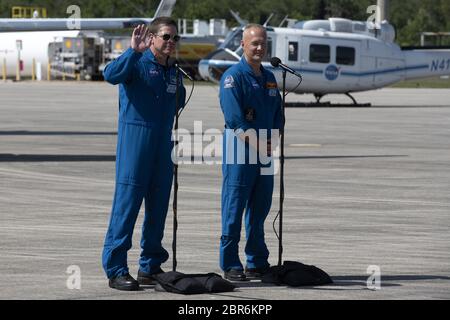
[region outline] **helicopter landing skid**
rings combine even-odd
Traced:
[[[349,97],[352,101],[352,103],[336,104],[329,102],[323,102],[319,101],[326,95],[324,94],[314,94],[315,98],[316,98],[316,102],[292,102],[286,103],[286,107],[292,107],[290,108],[297,107],[372,107],[371,103],[367,103],[361,104],[357,103],[356,99],[349,93],[345,93],[345,95]]]

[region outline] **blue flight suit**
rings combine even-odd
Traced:
[[[273,73],[261,66],[262,76],[256,76],[251,67],[243,56],[240,62],[227,70],[221,78],[220,89],[220,102],[225,121],[225,131],[223,145],[223,158],[222,171],[223,175],[222,196],[222,234],[220,244],[220,267],[225,271],[232,269],[243,270],[243,266],[240,261],[238,244],[240,239],[243,210],[246,208],[245,220],[246,240],[245,252],[247,259],[246,264],[247,268],[264,268],[269,266],[268,260],[269,252],[264,240],[264,222],[270,210],[272,199],[274,180],[273,174],[267,175],[261,174],[261,170],[265,165],[259,159],[256,163],[249,162],[250,146],[237,137],[237,131],[255,129],[259,137],[259,129],[267,129],[269,139],[271,129],[280,129],[282,120],[281,109],[281,98]],[[239,144],[243,144],[246,151],[244,164],[237,159],[237,149]],[[232,157],[230,157],[231,148],[234,148]]]
[[[116,181],[114,197],[109,225],[105,240],[102,258],[103,267],[108,278],[114,278],[128,273],[127,252],[131,247],[133,230],[143,199],[145,199],[145,215],[142,230],[141,246],[142,250],[139,262],[140,270],[147,273],[154,273],[168,258],[168,252],[161,246],[173,178],[173,163],[171,159],[173,144],[171,137],[174,117],[176,110],[176,89],[178,85],[179,93],[179,106],[184,107],[185,91],[180,75],[178,84],[176,80],[176,71],[175,67],[167,68],[159,64],[150,49],[141,54],[129,48],[119,57],[106,66],[104,72],[105,81],[115,85],[119,83],[119,111],[116,162]]]

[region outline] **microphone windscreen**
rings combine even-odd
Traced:
[[[271,65],[275,67],[278,67],[281,62],[281,60],[277,57],[272,57],[270,60]]]

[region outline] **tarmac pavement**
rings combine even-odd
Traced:
[[[387,89],[355,94],[357,102],[372,102],[372,108],[287,108],[283,258],[318,266],[331,275],[335,284],[325,286],[294,288],[264,284],[256,281],[241,284],[233,293],[186,296],[156,292],[151,287],[137,292],[123,292],[110,289],[101,266],[101,254],[113,197],[118,100],[116,87],[98,82],[0,83],[0,299],[149,299],[156,300],[193,299],[209,300],[236,299],[304,300],[329,299],[450,299],[450,89]],[[179,169],[178,232],[178,271],[189,273],[221,272],[219,266],[221,167],[217,164],[182,164]],[[182,115],[180,127],[192,132],[196,121],[202,121],[202,130],[223,129],[223,120],[218,103],[218,89],[214,86],[197,86],[191,101]],[[266,240],[271,254],[270,263],[277,264],[278,242],[271,226],[278,209],[278,174],[272,209],[266,223]],[[131,274],[136,277],[143,210],[139,217],[128,258]],[[167,222],[164,243],[171,255],[172,212],[170,207]],[[366,283],[374,270],[379,270],[381,277],[380,288],[371,290]],[[290,94],[287,101],[312,101],[313,97]],[[347,97],[331,96],[323,99],[342,103],[349,101]],[[162,267],[169,272],[172,266],[171,258]]]

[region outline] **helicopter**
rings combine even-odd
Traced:
[[[402,48],[394,42],[396,35],[394,27],[386,20],[373,22],[369,21],[356,21],[340,18],[330,18],[326,20],[317,20],[299,21],[288,27],[270,27],[265,25],[267,33],[267,55],[262,65],[273,72],[280,87],[282,83],[282,70],[269,64],[272,57],[278,57],[284,64],[302,75],[303,80],[300,86],[298,77],[288,73],[286,80],[286,90],[300,94],[314,94],[317,105],[326,94],[344,94],[351,98],[354,105],[359,105],[351,93],[379,89],[406,80],[448,75],[450,74],[450,48],[426,47],[416,47]],[[199,72],[203,79],[218,83],[223,73],[231,66],[239,62],[243,53],[241,42],[245,21],[237,20],[242,24],[230,32],[220,47],[199,62]]]

